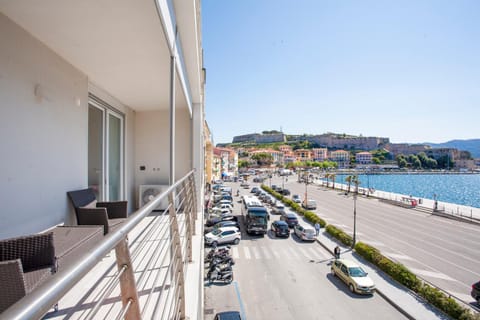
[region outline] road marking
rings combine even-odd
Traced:
[[[244,252],[246,260],[247,259],[251,259],[250,251],[249,251],[248,247],[244,247]]]
[[[275,258],[278,259],[280,258],[280,256],[279,252],[275,251],[277,250],[272,249],[272,252]]]
[[[270,253],[269,252],[267,248],[262,246],[263,247],[260,247],[261,250],[259,251],[263,251],[263,255],[264,255],[266,259],[270,259],[272,258]]]
[[[385,244],[381,242],[369,240],[365,240],[364,242],[372,246],[377,247],[381,246],[385,247]]]
[[[394,259],[401,260],[414,260],[413,258],[406,255],[393,253],[384,252],[383,255],[390,257]]]
[[[232,250],[232,256],[234,259],[238,259],[239,258],[239,254],[238,247],[233,247]]]
[[[242,319],[246,320],[247,319],[245,313],[245,311],[242,299],[241,298],[239,290],[237,281],[235,281],[233,282],[235,290],[235,291],[237,295],[237,298],[239,302]]]
[[[251,251],[252,251],[255,258],[255,259],[259,259],[261,258],[260,254],[258,250],[259,249],[255,247],[251,247]]]
[[[430,271],[421,269],[409,268],[414,274],[426,276],[435,278],[444,279],[442,280],[456,281],[456,280],[442,273],[438,272]]]
[[[296,252],[293,248],[289,247],[288,248],[289,253],[287,253],[288,257],[291,258],[299,258],[299,256],[298,252]]]

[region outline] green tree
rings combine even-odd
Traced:
[[[256,161],[259,166],[271,165],[273,162],[273,157],[271,154],[265,153],[256,153],[258,154],[254,154],[251,158],[252,160]]]
[[[239,160],[238,163],[238,167],[241,168],[247,168],[249,164],[249,161],[245,160]]]

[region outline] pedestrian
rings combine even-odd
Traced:
[[[334,250],[335,259],[339,259],[340,257],[340,252],[341,254],[340,247],[338,246],[336,246]]]
[[[320,235],[319,234],[320,229],[320,225],[317,221],[315,224],[316,236]]]

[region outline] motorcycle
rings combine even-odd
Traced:
[[[233,270],[231,266],[223,267],[223,268],[218,265],[212,265],[209,270],[207,274],[207,278],[209,282],[210,283],[211,283],[216,280],[222,280],[226,283],[231,283],[233,280]]]
[[[227,265],[231,266],[235,264],[235,263],[232,257],[228,255],[220,255],[218,256],[213,256],[209,263],[210,266],[215,265]]]
[[[228,246],[224,248],[219,248],[215,247],[211,250],[209,251],[205,257],[204,262],[210,262],[214,256],[219,256],[230,255],[230,246]]]

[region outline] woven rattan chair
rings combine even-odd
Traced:
[[[55,250],[53,240],[53,232],[39,234],[15,238],[0,240],[0,313],[33,290],[47,279],[55,272],[56,268]]]
[[[67,192],[67,194],[75,209],[77,218],[78,225],[104,225],[104,234],[105,234],[121,226],[127,217],[127,201],[101,202],[97,202],[93,189],[89,188],[85,189]]]

